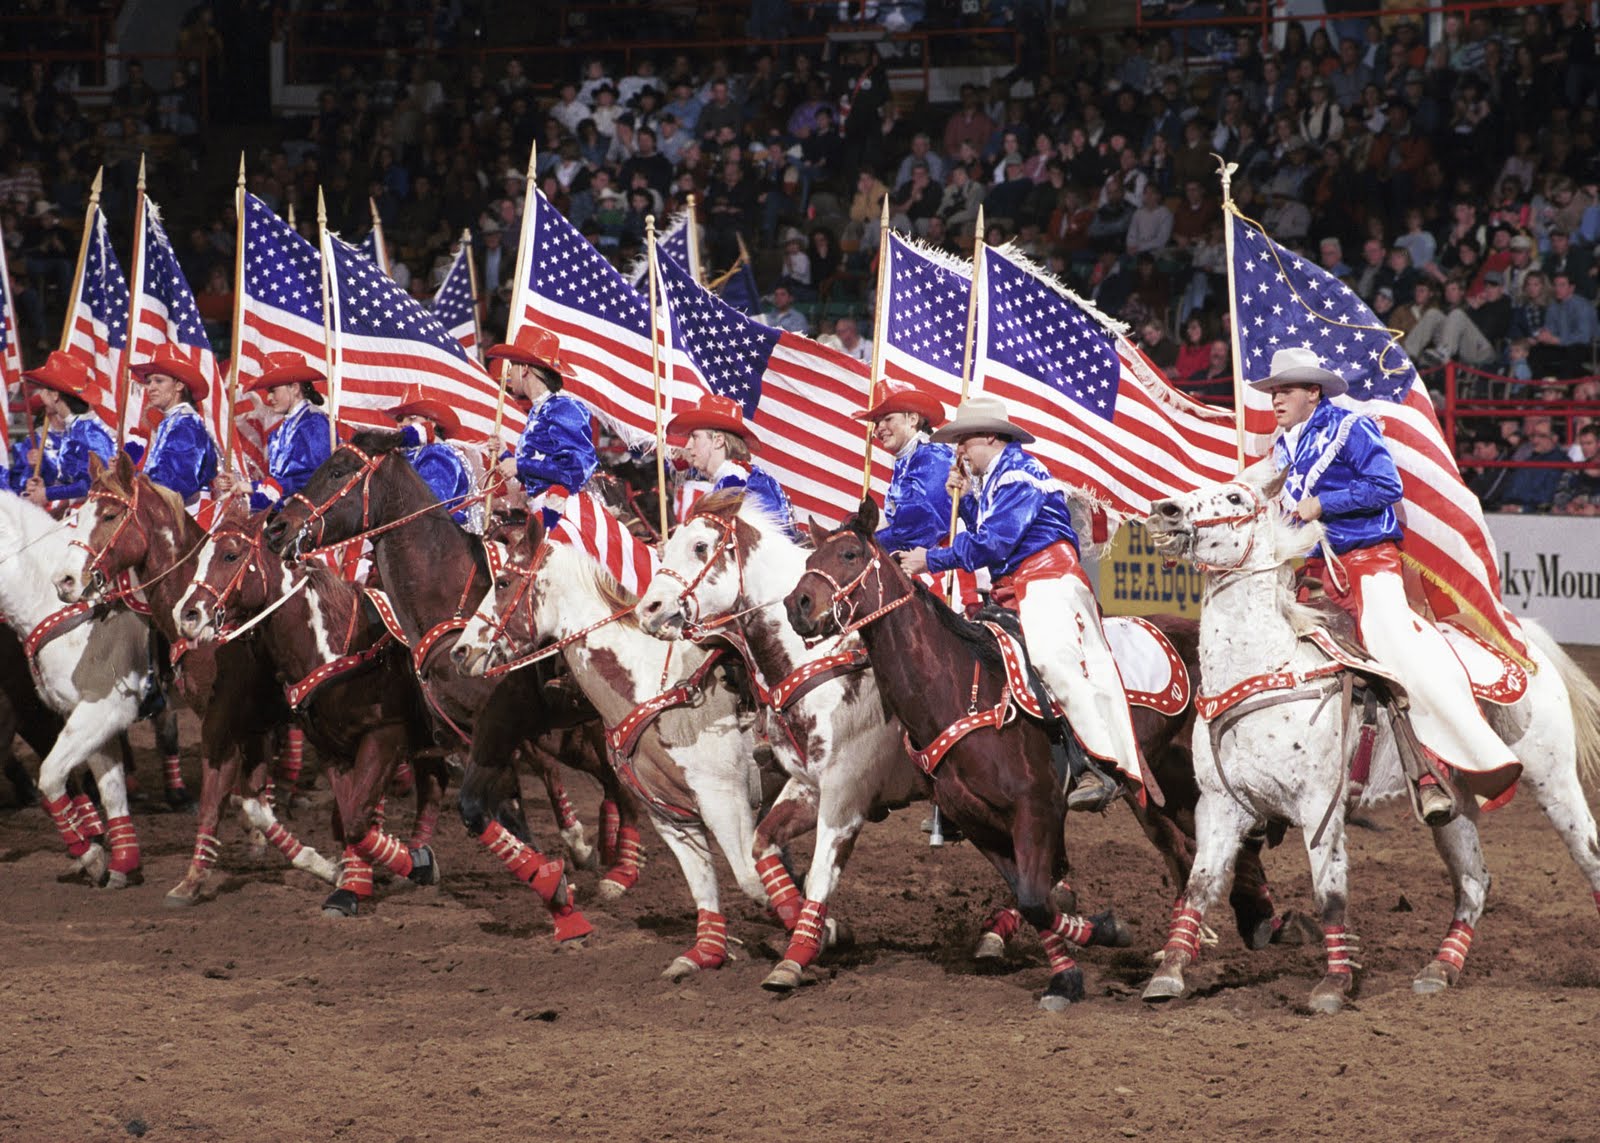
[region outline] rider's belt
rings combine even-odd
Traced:
[[[1014,610],[1020,604],[1030,583],[1036,580],[1055,580],[1069,575],[1076,576],[1092,589],[1075,549],[1069,542],[1062,540],[1051,544],[1024,559],[1011,574],[999,577],[992,582],[991,595],[993,602]]]

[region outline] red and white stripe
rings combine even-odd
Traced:
[[[643,595],[659,563],[654,549],[636,537],[591,493],[578,493],[568,498],[562,519],[550,533],[553,539],[576,546],[588,554],[625,589],[635,595]]]

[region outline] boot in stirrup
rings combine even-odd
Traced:
[[[1446,825],[1456,817],[1455,802],[1450,792],[1431,774],[1425,774],[1418,782],[1418,796],[1423,819],[1428,826],[1436,828]]]
[[[1097,813],[1106,810],[1120,791],[1116,779],[1090,764],[1084,770],[1077,780],[1068,796],[1066,804],[1068,811],[1091,812]]]

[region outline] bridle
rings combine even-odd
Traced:
[[[508,631],[509,621],[520,608],[525,608],[527,625],[529,632],[535,631],[533,585],[534,579],[551,553],[555,541],[545,537],[525,568],[508,562],[498,570],[519,577],[509,608],[496,605],[488,616],[483,616],[493,641],[509,644],[513,641]],[[634,612],[638,605],[636,601],[586,626],[524,655],[490,667],[484,673],[486,677],[498,677],[554,657],[595,631]],[[491,585],[491,594],[498,596],[498,583]]]
[[[372,477],[387,454],[369,454],[353,444],[345,443],[340,448],[353,454],[362,461],[361,467],[349,476],[337,490],[320,504],[314,503],[301,492],[294,493],[284,499],[284,506],[297,502],[304,505],[307,513],[298,530],[298,536],[304,536],[313,523],[317,525],[316,546],[304,555],[312,555],[331,545],[325,544],[327,514],[337,506],[359,484],[361,488],[362,509],[359,532],[364,535],[370,528],[370,498]],[[342,544],[348,541],[337,541]]]
[[[1201,529],[1219,526],[1233,527],[1254,522],[1267,514],[1268,502],[1254,485],[1243,481],[1232,481],[1222,487],[1242,489],[1249,497],[1251,502],[1249,509],[1230,515],[1219,515],[1192,520],[1190,524],[1191,534],[1189,542],[1190,559],[1199,570],[1210,573],[1231,573],[1239,571],[1252,555],[1256,541],[1255,531],[1251,532],[1243,549],[1232,564],[1210,562],[1199,558],[1193,554],[1195,535]]]
[[[684,618],[686,628],[700,628],[701,605],[695,593],[725,555],[732,559],[737,575],[737,599],[743,598],[745,593],[745,570],[743,553],[737,541],[736,526],[733,520],[710,514],[694,518],[717,529],[719,534],[706,561],[691,579],[685,579],[679,572],[663,564],[656,572],[683,585],[677,601]],[[730,621],[732,617],[725,616],[710,626],[715,626]]]
[[[111,535],[98,552],[87,543],[75,537],[69,541],[69,547],[82,548],[87,554],[88,561],[84,570],[84,590],[103,593],[110,584],[105,565],[130,525],[134,525],[148,550],[149,536],[142,524],[135,524],[140,496],[140,484],[134,481],[131,497],[102,488],[89,492],[88,502],[105,501],[120,505],[124,510]]]
[[[876,581],[878,596],[881,601],[885,594],[882,573],[883,552],[870,544],[872,556],[860,573],[842,585],[826,571],[820,568],[808,567],[807,573],[818,576],[833,589],[827,607],[838,629],[837,635],[841,638],[860,630],[910,601],[915,595],[914,589],[866,614],[858,617],[859,604],[852,598],[871,575]],[[824,546],[833,540],[838,536],[824,540]],[[848,612],[843,609],[847,602],[849,606]]]
[[[212,596],[212,623],[219,637],[228,635],[226,604],[243,585],[246,575],[253,571],[259,574],[263,596],[270,594],[266,571],[261,549],[262,540],[259,530],[253,535],[238,525],[224,525],[208,538],[214,543],[226,539],[237,538],[248,545],[248,550],[239,559],[237,568],[227,583],[219,591],[208,580],[197,579],[193,586],[195,590]]]

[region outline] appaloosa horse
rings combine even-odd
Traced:
[[[1040,932],[1054,972],[1041,1004],[1055,1009],[1082,997],[1082,976],[1065,944],[1120,943],[1126,934],[1109,913],[1090,919],[1061,916],[1048,890],[1064,870],[1064,773],[1053,757],[1048,733],[1039,722],[1018,716],[1020,701],[991,629],[968,622],[907,576],[872,538],[878,522],[877,506],[868,499],[857,514],[832,533],[817,535],[818,548],[785,603],[792,627],[805,638],[859,630],[885,702],[905,727],[905,746],[931,782],[933,799],[999,870],[1018,898],[1021,915]],[[1162,711],[1135,705],[1134,725],[1152,782],[1163,795],[1160,805],[1129,797],[1136,818],[1164,858],[1176,884],[1183,885],[1192,859],[1195,788],[1188,742],[1193,708]],[[1249,947],[1302,939],[1301,924],[1276,916],[1255,844],[1240,853],[1241,875],[1231,898],[1241,936]],[[1163,616],[1159,628],[1185,660],[1193,662],[1194,626],[1187,621]]]
[[[201,718],[201,783],[194,850],[184,878],[165,896],[168,906],[186,906],[198,903],[220,851],[217,829],[224,800],[242,784],[241,813],[247,825],[261,832],[294,866],[333,884],[338,875],[334,864],[310,847],[304,846],[276,819],[269,791],[272,748],[290,716],[270,663],[249,640],[217,648],[189,649],[178,635],[172,609],[194,575],[196,554],[208,536],[173,494],[135,471],[127,454],[120,453],[109,468],[92,459],[90,497],[73,529],[73,553],[58,560],[52,577],[58,597],[68,601],[110,596],[131,604],[137,601],[113,585],[124,572],[132,574],[149,608],[148,620],[167,638],[177,658],[176,691]]]
[[[1347,663],[1361,661],[1326,635],[1321,617],[1295,601],[1292,561],[1321,540],[1321,525],[1301,528],[1273,506],[1281,479],[1264,487],[1240,479],[1155,503],[1146,525],[1164,551],[1193,560],[1207,575],[1200,640],[1202,693],[1194,742],[1201,798],[1195,815],[1199,848],[1184,896],[1174,912],[1161,968],[1143,993],[1149,1001],[1181,996],[1189,989],[1184,971],[1199,955],[1194,933],[1227,884],[1237,843],[1251,831],[1286,823],[1303,827],[1316,901],[1325,933],[1326,973],[1310,994],[1312,1010],[1336,1013],[1355,989],[1356,939],[1346,924],[1348,861],[1344,842],[1347,807],[1400,796],[1410,787],[1388,716],[1380,710],[1365,732],[1363,711],[1349,699]],[[1600,774],[1600,690],[1540,627],[1524,620],[1532,672],[1463,634],[1451,647],[1465,663],[1490,667],[1478,693],[1490,724],[1523,764],[1522,775],[1600,901],[1600,841],[1579,774]],[[1439,992],[1456,982],[1462,969],[1490,886],[1475,826],[1479,808],[1471,796],[1457,799],[1461,815],[1431,832],[1455,886],[1455,916],[1435,956],[1415,977],[1415,992]]]
[[[564,834],[576,856],[582,853],[582,830],[547,761],[553,756],[598,778],[604,789],[600,856],[610,865],[603,878],[626,890],[638,880],[642,851],[638,844],[636,804],[602,760],[591,710],[532,670],[503,681],[468,677],[457,670],[449,653],[466,621],[492,584],[484,544],[457,526],[405,459],[399,433],[366,430],[333,452],[298,495],[291,496],[263,533],[270,548],[293,562],[320,548],[367,536],[373,544],[373,562],[392,603],[396,632],[411,649],[413,668],[438,725],[436,738],[469,744],[469,761],[457,802],[465,827],[519,879],[530,885],[552,912],[558,941],[582,938],[591,928],[570,906],[563,864],[534,849],[518,795],[515,762],[519,747],[529,743],[528,757],[543,768]]]
[[[255,636],[265,657],[287,683],[283,694],[324,762],[335,799],[332,829],[345,848],[338,886],[323,905],[324,914],[353,917],[373,895],[373,863],[423,886],[439,882],[439,865],[429,845],[447,781],[443,758],[419,753],[432,742],[427,714],[403,646],[395,640],[362,592],[327,568],[315,565],[291,574],[278,556],[264,549],[260,536],[261,519],[251,517],[242,501],[234,499],[196,558],[197,570],[191,587],[174,606],[174,619],[182,636],[198,646],[229,639],[270,606]],[[415,755],[418,810],[411,839],[404,844],[384,830],[381,795],[400,762]]]

